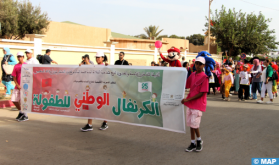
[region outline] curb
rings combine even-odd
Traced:
[[[4,101],[0,101],[0,108],[4,108],[15,107],[11,100],[2,100]]]

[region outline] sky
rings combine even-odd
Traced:
[[[136,35],[144,33],[144,27],[148,27],[150,25],[155,25],[163,29],[162,35],[170,35],[174,34],[180,36],[188,36],[194,34],[204,34],[206,19],[205,17],[208,16],[209,4],[209,0],[151,0],[73,0],[30,0],[34,6],[40,5],[43,12],[47,12],[52,21],[60,22],[65,21],[69,21],[89,26],[108,28],[112,30],[110,31],[130,35]],[[275,29],[276,40],[279,41],[279,0],[213,0],[211,7],[211,11],[220,10],[223,4],[227,9],[231,9],[235,8],[237,11],[241,10],[244,12],[249,13],[253,12],[257,15],[261,11],[266,18],[271,18],[272,22],[269,25],[269,29]]]

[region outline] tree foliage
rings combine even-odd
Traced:
[[[40,6],[32,6],[32,2],[26,1],[19,2],[12,0],[0,0],[0,7],[1,9],[0,14],[1,30],[0,37],[2,37],[12,39],[21,39],[25,37],[25,34],[44,34],[47,29],[50,20],[47,14],[48,13],[42,13],[41,10]]]
[[[9,38],[15,34],[19,33],[18,32],[18,14],[17,1],[9,0],[0,0],[0,17],[1,27],[0,36],[5,38]]]
[[[190,41],[188,42],[191,43],[195,45],[204,45],[204,37],[205,39],[204,35],[198,34],[192,34],[194,35],[187,36],[186,39]]]
[[[156,40],[156,39],[163,30],[164,29],[160,30],[159,31],[159,26],[156,27],[154,24],[154,26],[150,25],[149,27],[145,27],[144,30],[146,33],[146,35],[144,37],[148,38],[152,40]],[[142,35],[144,35],[143,33]]]
[[[238,55],[243,52],[243,53],[252,54],[250,53],[257,54],[266,53],[270,49],[275,49],[279,43],[275,41],[275,35],[274,37],[275,30],[270,30],[268,29],[271,19],[265,19],[264,15],[261,12],[257,15],[253,13],[247,14],[242,12],[241,10],[237,12],[234,8],[233,10],[229,9],[228,12],[223,5],[220,11],[216,10],[214,15],[212,15],[212,20],[213,26],[211,26],[211,34],[216,37],[216,41],[223,51],[228,50],[229,56],[234,56]],[[208,27],[208,23],[206,23],[205,26]]]

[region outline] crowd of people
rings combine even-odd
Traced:
[[[277,90],[279,82],[278,66],[279,62],[271,61],[268,59],[261,61],[257,58],[253,58],[249,61],[247,60],[233,61],[232,58],[226,59],[223,63],[215,62],[215,67],[211,67],[208,75],[208,60],[206,55],[200,57],[200,52],[196,59],[186,62],[184,57],[182,57],[181,65],[187,70],[187,82],[185,88],[186,90],[191,89],[187,97],[180,102],[187,107],[186,114],[186,120],[187,124],[190,128],[191,138],[191,143],[185,151],[189,152],[194,151],[201,151],[203,142],[200,133],[199,129],[202,113],[206,111],[207,96],[211,94],[211,90],[214,95],[219,91],[223,99],[223,100],[230,101],[232,93],[238,95],[238,101],[255,100],[259,103],[264,103],[264,98],[268,96],[270,100],[266,102],[268,104],[273,103],[273,99],[278,95]],[[21,110],[20,99],[20,93],[21,87],[20,83],[21,75],[21,69],[23,64],[59,64],[51,59],[50,56],[51,50],[46,50],[46,54],[35,59],[32,54],[32,50],[28,49],[25,52],[27,59],[24,63],[24,53],[20,52],[17,53],[17,63],[15,57],[10,52],[10,48],[4,48],[3,50],[4,56],[1,63],[2,64],[2,82],[6,88],[6,96],[10,96],[11,100],[19,111],[16,121],[24,121],[29,120],[27,114]],[[108,65],[107,61],[108,59],[104,52],[96,52],[95,59],[97,65]],[[120,51],[119,56],[119,60],[115,61],[115,65],[133,65],[124,59],[125,53]],[[87,54],[82,56],[82,60],[78,65],[94,65],[94,62],[90,60],[90,56]],[[92,119],[88,119],[86,125],[80,131],[93,131]],[[151,66],[168,66],[168,63],[159,58],[159,63],[151,62]],[[3,65],[15,65],[11,74],[6,73]],[[107,121],[103,121],[100,130],[105,130],[109,127]],[[257,100],[258,93],[262,99]],[[15,86],[10,82],[14,80]],[[210,62],[214,59],[210,58]],[[195,139],[197,136],[197,142]],[[11,90],[13,91],[11,95]]]
[[[11,53],[9,48],[5,47],[3,50],[4,56],[1,63],[2,75],[1,80],[5,87],[6,91],[5,97],[11,97],[11,100],[19,111],[19,115],[15,119],[20,122],[29,120],[27,114],[21,110],[20,99],[20,93],[21,87],[20,83],[21,75],[21,69],[23,64],[52,64],[50,63],[59,64],[55,61],[50,58],[51,50],[47,49],[45,55],[38,55],[36,60],[33,56],[32,50],[28,49],[25,51],[25,55],[27,59],[24,62],[24,52],[18,52],[17,55],[17,60]],[[95,58],[97,65],[108,65],[108,57],[101,51],[96,53]],[[119,60],[115,61],[115,65],[133,65],[124,59],[125,53],[120,51],[119,56]],[[90,56],[86,53],[82,58],[82,60],[79,66],[84,65],[94,65],[94,62],[90,60]],[[88,119],[87,124],[80,130],[85,131],[89,131],[93,130],[92,123],[92,119]],[[6,72],[2,65],[15,65],[11,74],[6,74]],[[101,127],[98,129],[102,130],[106,130],[108,127],[107,121],[103,121]],[[11,82],[14,81],[15,87]]]

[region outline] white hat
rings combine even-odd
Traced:
[[[200,56],[201,57],[197,57],[195,61],[196,63],[198,61],[202,63],[203,64],[205,64],[205,58]]]
[[[31,49],[28,49],[24,52],[27,53],[33,53]]]
[[[104,52],[102,51],[98,51],[95,56],[96,57],[104,57]]]
[[[24,58],[24,53],[23,52],[19,52],[18,51],[17,56],[23,56]]]

